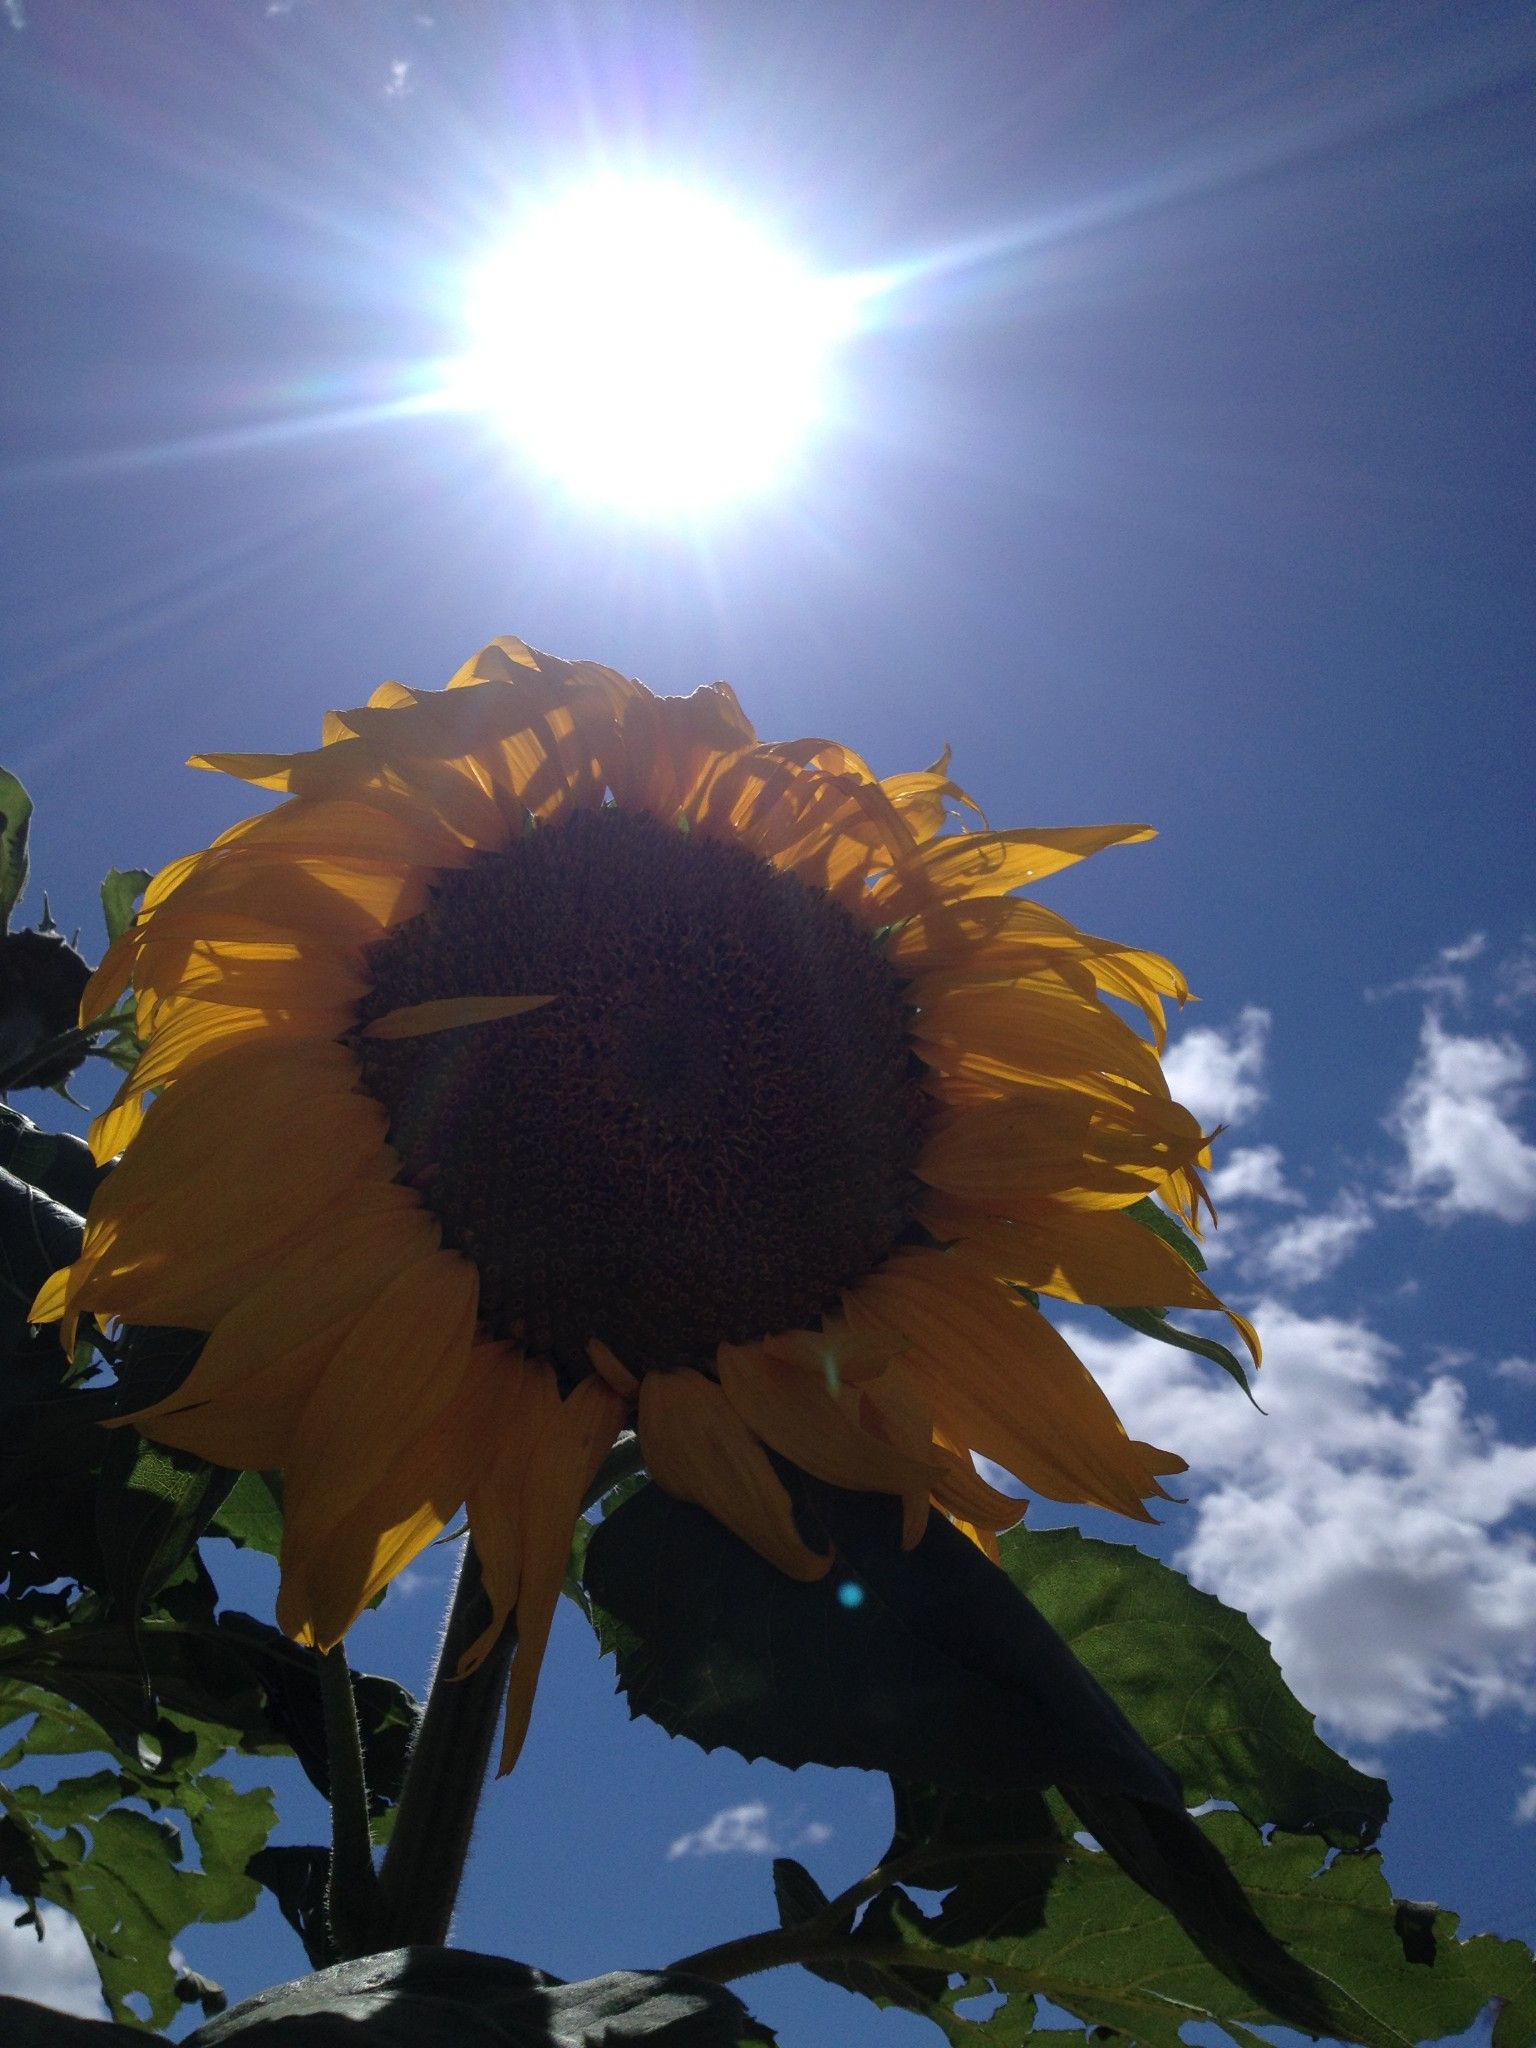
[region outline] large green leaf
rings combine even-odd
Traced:
[[[1013,1583],[938,1515],[915,1550],[900,1551],[896,1504],[885,1497],[803,1486],[801,1510],[822,1544],[835,1542],[839,1562],[825,1579],[809,1585],[789,1580],[705,1513],[647,1484],[595,1530],[586,1553],[585,1581],[631,1708],[708,1749],[723,1745],[793,1767],[808,1762],[884,1770],[899,1778],[975,1792],[1034,1789],[1063,1780],[1114,1787],[1183,1812],[1178,1784]]]
[[[275,1818],[270,1792],[239,1792],[210,1768],[225,1746],[214,1732],[184,1733],[176,1757],[121,1758],[119,1766],[58,1778],[45,1787],[16,1780],[19,1762],[101,1750],[101,1733],[88,1717],[57,1702],[41,1701],[25,1734],[0,1761],[6,1779],[0,1798],[0,1876],[30,1907],[43,1898],[75,1916],[87,1938],[109,2007],[117,2018],[139,2024],[129,1996],[143,1994],[152,2024],[165,2025],[189,1999],[215,2010],[223,1994],[172,1960],[175,1939],[193,1922],[238,1919],[254,1906],[258,1887],[245,1868],[263,1844]],[[0,1720],[11,1721],[34,1701],[23,1689],[9,1688],[0,1693]]]
[[[45,1131],[9,1104],[0,1104],[0,1166],[64,1207],[83,1215],[106,1169],[98,1166],[86,1142],[70,1133]]]
[[[57,1268],[71,1263],[78,1255],[83,1219],[8,1170],[0,1168],[0,1362],[10,1355],[25,1339],[30,1309],[40,1287]]]
[[[33,1709],[38,1692],[69,1702],[91,1717],[113,1749],[132,1757],[144,1744],[157,1753],[174,1744],[179,1723],[219,1729],[223,1741],[253,1755],[292,1752],[321,1793],[329,1792],[324,1719],[315,1654],[252,1616],[212,1612],[211,1588],[201,1574],[167,1592],[164,1605],[142,1617],[137,1630],[85,1600],[66,1615],[30,1619],[32,1603],[0,1611],[0,1718]],[[360,1673],[353,1681],[373,1811],[383,1815],[398,1797],[417,1712],[411,1695],[389,1678]]]
[[[410,1947],[348,1962],[260,1994],[202,2026],[190,2039],[191,2048],[222,2048],[247,2033],[275,2048],[310,2048],[323,2024],[363,2048],[621,2048],[621,2044],[645,2042],[649,2048],[744,2048],[747,2043],[771,2043],[773,2035],[753,2021],[735,1996],[718,1985],[676,1974],[623,1971],[568,1984],[525,1965],[464,1950]]]
[[[1181,1574],[1133,1547],[1102,1542],[1064,1530],[1006,1534],[1000,1542],[1002,1566],[1014,1584],[1035,1604],[1129,1717],[1147,1744],[1178,1774],[1189,1802],[1229,1801],[1257,1824],[1317,1833],[1339,1847],[1373,1843],[1389,1810],[1386,1782],[1358,1770],[1319,1739],[1313,1718],[1289,1690],[1267,1644],[1244,1616],[1191,1586]]]
[[[81,2018],[0,1994],[0,2038],[8,2048],[142,2048],[143,2035],[113,2022]]]
[[[235,1475],[190,1453],[151,1442],[130,1427],[113,1431],[101,1467],[96,1509],[97,1533],[105,1565],[103,1587],[116,1613],[134,1630],[147,1603],[177,1573],[190,1556],[210,1519],[233,1485]]]
[[[33,804],[27,790],[17,777],[0,766],[0,935],[8,929],[10,916],[24,889],[28,871],[28,841]]]
[[[945,1987],[927,2010],[953,2041],[1004,2048],[1054,2031],[1037,2027],[1037,1998],[1073,2014],[1087,2030],[1109,2028],[1151,2048],[1182,2048],[1182,2026],[1212,2021],[1244,2048],[1258,2048],[1250,2029],[1273,2020],[1269,2010],[1209,1963],[1172,1919],[1103,1855],[1062,1831],[1053,1841],[948,1843],[931,1869],[918,1859],[906,1870],[907,1883],[927,1888],[939,1872],[955,1884],[936,1913],[926,1913],[901,1885],[881,1892],[852,1933],[820,1935],[817,1964],[901,1972],[907,1986],[943,1975]],[[1410,1923],[1389,1891],[1374,1853],[1329,1854],[1316,1838],[1276,1835],[1267,1842],[1239,1815],[1213,1812],[1198,1824],[1239,1880],[1275,1939],[1308,1964],[1324,2007],[1315,2032],[1372,2048],[1407,2048],[1467,2029],[1493,1998],[1508,2001],[1498,2048],[1523,2048],[1529,2037],[1505,2023],[1531,1993],[1531,1957],[1519,1944],[1485,1937],[1459,1942],[1454,1916],[1429,1909]],[[1006,2003],[983,2023],[964,2020],[954,2008],[988,1990],[1006,1994]]]

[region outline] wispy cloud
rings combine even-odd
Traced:
[[[390,99],[402,98],[414,89],[410,76],[412,68],[410,60],[396,59],[391,62],[388,80],[383,88],[383,97]]]
[[[1172,1045],[1163,1064],[1171,1091],[1206,1126],[1236,1124],[1251,1116],[1266,1100],[1263,1077],[1271,1019],[1269,1011],[1249,1005],[1227,1029],[1207,1025],[1184,1031]]]
[[[0,1910],[0,1993],[24,1998],[57,2011],[88,2019],[107,2019],[108,2013],[86,1939],[74,1917],[44,1902],[38,1909],[44,1933],[41,1942],[34,1927],[15,1925],[16,1913]]]
[[[1273,1284],[1290,1289],[1314,1285],[1332,1275],[1376,1226],[1370,1204],[1356,1192],[1345,1190],[1324,1210],[1292,1219],[1275,1230],[1256,1249],[1251,1261]]]
[[[1479,1214],[1518,1224],[1536,1216],[1536,1148],[1521,1134],[1516,1121],[1531,1075],[1531,1061],[1512,1037],[1481,1037],[1453,1033],[1432,1010],[1424,1019],[1419,1057],[1387,1122],[1405,1151],[1399,1196],[1439,1219]]]
[[[1209,1183],[1213,1199],[1219,1204],[1246,1201],[1259,1201],[1276,1205],[1300,1206],[1304,1199],[1286,1180],[1282,1152],[1274,1144],[1238,1148],[1221,1157]]]
[[[1401,979],[1383,987],[1366,991],[1366,1000],[1372,1002],[1416,992],[1460,1007],[1468,1001],[1471,991],[1470,979],[1463,970],[1486,955],[1488,942],[1486,933],[1479,931],[1439,950],[1432,960]]]
[[[1536,1823],[1536,1766],[1525,1766],[1522,1771],[1523,1789],[1517,1799],[1512,1816],[1516,1823]]]
[[[787,1839],[782,1839],[770,1825],[770,1809],[765,1802],[755,1801],[720,1810],[704,1826],[676,1838],[667,1849],[668,1860],[725,1854],[776,1855],[786,1848],[813,1846],[830,1838],[832,1831],[824,1822],[812,1821],[790,1832]]]

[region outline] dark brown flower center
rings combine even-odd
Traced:
[[[908,1046],[902,985],[863,927],[825,894],[734,846],[715,844],[649,817],[607,809],[529,832],[515,847],[443,875],[428,908],[370,949],[373,986],[359,1020],[438,997],[511,993],[551,995],[550,1004],[517,1018],[405,1040],[358,1040],[365,1085],[389,1109],[391,1143],[443,1226],[445,1240],[477,1263],[484,1323],[574,1379],[587,1372],[587,1340],[598,1336],[632,1372],[706,1362],[718,1345],[810,1326],[889,1252],[912,1218],[918,1190],[913,1170],[926,1122],[919,1064]]]

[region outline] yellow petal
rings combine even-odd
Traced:
[[[649,1372],[640,1383],[639,1432],[647,1466],[658,1484],[674,1497],[702,1507],[785,1575],[804,1582],[820,1579],[830,1567],[831,1556],[811,1550],[796,1530],[790,1500],[768,1457],[719,1386],[692,1369]]]
[[[354,1088],[356,1061],[339,1045],[236,1046],[178,1081],[152,1104],[138,1137],[94,1196],[79,1259],[71,1270],[69,1305],[136,1320],[209,1330],[266,1272],[276,1251],[302,1237],[317,1216],[359,1183],[392,1178],[399,1164],[385,1142],[385,1111]]]
[[[290,1442],[315,1383],[359,1317],[401,1276],[437,1254],[440,1231],[413,1191],[392,1182],[355,1187],[333,1213],[320,1215],[300,1242],[271,1260],[260,1278],[214,1329],[187,1379],[167,1397],[129,1418],[143,1433],[220,1463],[248,1469],[270,1469],[288,1464]]]
[[[1206,1144],[1195,1120],[1179,1105],[1112,1082],[1101,1078],[1102,1100],[1082,1091],[1047,1085],[1015,1085],[1003,1100],[982,1102],[937,1117],[920,1156],[916,1170],[928,1185],[1004,1216],[1046,1196],[1085,1208],[1123,1208],[1151,1191],[1162,1191],[1169,1177],[1193,1164]]]
[[[930,1485],[929,1462],[905,1456],[896,1446],[860,1427],[857,1389],[830,1391],[822,1374],[774,1356],[767,1346],[720,1346],[715,1365],[721,1387],[739,1416],[763,1442],[800,1468],[829,1483],[854,1490],[886,1492],[926,1504]]]
[[[518,1642],[509,1685],[499,1776],[512,1770],[525,1738],[547,1640],[569,1560],[572,1537],[584,1495],[623,1424],[627,1406],[596,1374],[582,1381],[565,1400],[544,1431],[526,1483],[523,1499],[522,1564],[517,1601]]]
[[[1103,1392],[1058,1332],[1028,1304],[940,1252],[901,1252],[844,1297],[850,1324],[901,1332],[910,1346],[906,1358],[944,1434],[998,1463],[1035,1491],[1053,1498],[1103,1506],[1145,1520],[1142,1498],[1162,1492],[1158,1475],[1183,1468],[1183,1462],[1128,1439]]]
[[[876,883],[873,893],[884,918],[894,919],[926,909],[932,901],[956,901],[970,896],[999,895],[1024,884],[1036,882],[1111,845],[1142,842],[1156,835],[1150,827],[1137,823],[1097,827],[1037,828],[962,833],[929,841],[913,857]]]
[[[404,1006],[385,1013],[362,1028],[359,1036],[371,1039],[401,1039],[515,1017],[553,1001],[551,996],[483,996],[435,999]]]
[[[482,1337],[476,1352],[483,1352],[493,1365],[482,1422],[485,1457],[482,1471],[472,1480],[466,1498],[470,1526],[490,1612],[489,1624],[461,1656],[456,1675],[464,1677],[479,1667],[494,1646],[516,1605],[523,1563],[523,1503],[531,1468],[545,1433],[559,1412],[560,1398],[555,1372],[547,1365],[526,1360],[509,1346]]]
[[[484,1387],[476,1382],[474,1361],[458,1396],[429,1429],[403,1446],[377,1484],[333,1529],[324,1548],[312,1557],[303,1581],[286,1588],[288,1626],[300,1638],[327,1650],[342,1638],[370,1600],[442,1532],[464,1499],[471,1475],[483,1461]]]
[[[995,1276],[1070,1301],[1108,1307],[1178,1307],[1226,1313],[1258,1363],[1259,1341],[1251,1323],[1226,1306],[1168,1242],[1120,1211],[1087,1211],[1052,1202],[1023,1206],[1007,1221],[938,1197],[926,1200],[922,1212],[924,1225],[963,1255],[973,1257]]]
[[[434,1427],[456,1395],[468,1368],[478,1295],[478,1277],[472,1264],[455,1253],[441,1251],[421,1260],[389,1282],[356,1320],[335,1350],[294,1427],[285,1468],[284,1562],[312,1574],[337,1525],[381,1482],[400,1447]]]
[[[1026,976],[986,981],[975,977],[927,975],[916,979],[909,992],[916,1011],[911,1032],[918,1053],[939,1072],[975,1076],[991,1084],[1055,1079],[1100,1093],[1104,1076],[1130,1082],[1149,1094],[1167,1097],[1167,1085],[1153,1050],[1095,997],[1073,987],[1060,971],[1048,969]]]

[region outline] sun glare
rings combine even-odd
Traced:
[[[847,296],[718,200],[670,183],[613,179],[580,186],[535,208],[473,280],[467,309],[471,338],[461,384],[465,397],[500,418],[527,456],[575,497],[646,514],[688,513],[759,493],[782,478],[824,410],[830,353],[846,326]]]

